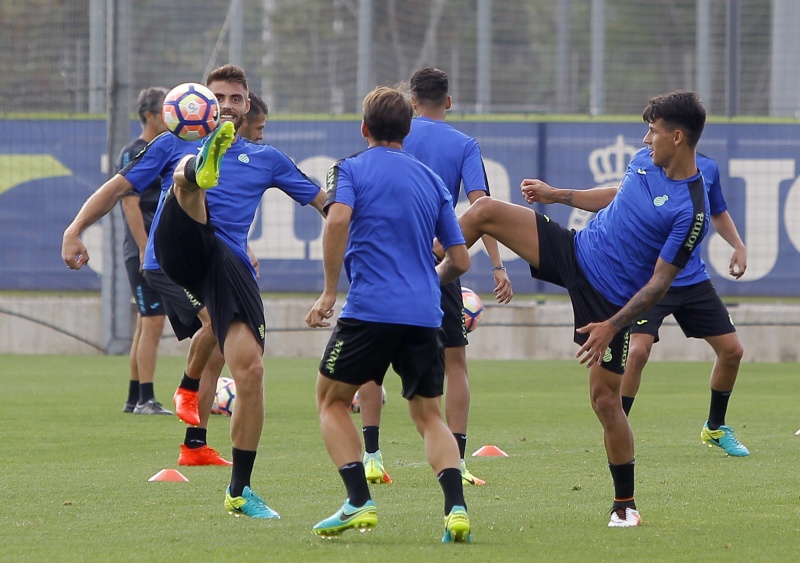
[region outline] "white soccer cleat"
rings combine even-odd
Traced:
[[[619,508],[615,509],[612,509],[609,522],[607,527],[616,527],[620,528],[640,526],[642,521],[638,510],[631,508]]]

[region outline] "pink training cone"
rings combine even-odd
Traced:
[[[157,473],[148,480],[151,482],[188,482],[189,480],[183,474],[178,471],[174,469],[163,469]]]
[[[480,448],[473,453],[472,456],[485,456],[504,457],[508,457],[508,454],[499,448],[493,445],[485,445]]]

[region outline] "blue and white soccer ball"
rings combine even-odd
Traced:
[[[196,141],[210,134],[217,127],[219,120],[219,104],[213,93],[205,86],[195,83],[184,83],[173,88],[165,97],[162,108],[162,116],[169,131],[180,138],[187,141]]]
[[[463,310],[464,322],[467,333],[471,332],[477,328],[483,313],[484,309],[482,302],[478,295],[471,289],[466,287],[462,287]]]
[[[356,391],[350,405],[349,409],[351,413],[360,413],[361,408],[358,395],[358,391]],[[384,387],[382,387],[382,408],[386,402],[386,392]]]
[[[214,403],[212,407],[212,413],[214,412],[228,416],[232,415],[235,407],[236,389],[234,379],[227,377],[219,377],[217,384],[217,391]]]

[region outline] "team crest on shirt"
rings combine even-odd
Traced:
[[[618,135],[614,143],[594,150],[589,154],[588,164],[595,183],[597,187],[606,186],[612,182],[619,182],[624,178],[629,162],[637,152],[637,148],[625,143],[623,135]],[[594,217],[595,213],[576,208],[572,210],[567,226],[568,229],[581,230]]]
[[[664,205],[668,200],[668,195],[665,194],[665,195],[654,198],[653,203],[656,207],[660,207]]]
[[[241,162],[246,164],[249,163],[250,160],[247,154],[241,154],[238,156],[238,160]]]

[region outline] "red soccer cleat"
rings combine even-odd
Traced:
[[[183,466],[209,466],[213,465],[222,466],[231,466],[232,462],[226,460],[215,450],[207,445],[204,445],[198,448],[188,448],[185,444],[181,444],[178,465]]]
[[[176,391],[173,397],[173,401],[175,406],[175,413],[181,421],[189,425],[200,426],[198,398],[198,392],[179,387]]]

